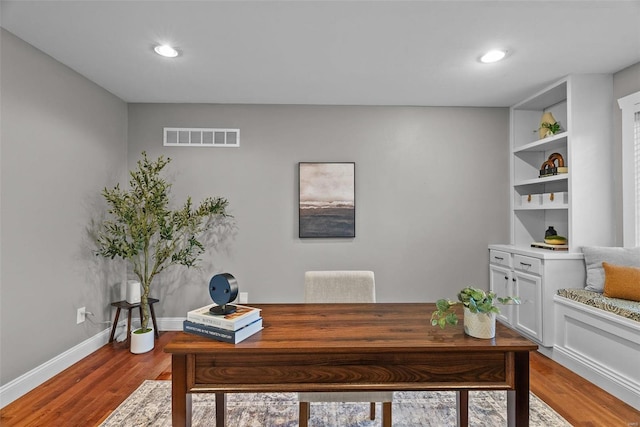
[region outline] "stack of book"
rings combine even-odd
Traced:
[[[262,323],[261,310],[253,307],[239,305],[235,305],[236,309],[234,313],[224,315],[214,314],[210,312],[210,308],[216,306],[216,304],[212,304],[187,312],[187,318],[184,322],[183,331],[189,333],[225,342],[236,344],[244,340],[263,329]]]

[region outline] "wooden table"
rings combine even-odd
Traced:
[[[529,426],[529,352],[536,350],[538,346],[501,324],[497,325],[495,338],[488,340],[476,339],[464,334],[462,324],[444,329],[431,326],[430,317],[436,305],[424,303],[371,304],[258,304],[254,306],[262,309],[264,330],[236,345],[219,342],[180,332],[164,349],[172,355],[172,426],[187,426],[191,424],[191,393],[216,393],[217,427],[225,426],[225,393],[256,392],[422,390],[448,390],[463,391],[460,395],[466,397],[466,390],[508,390],[509,426]],[[467,423],[466,413],[458,416],[462,425]]]

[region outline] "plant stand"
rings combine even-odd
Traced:
[[[112,306],[117,308],[109,341],[109,343],[113,342],[121,309],[125,309],[128,310],[127,323],[127,348],[130,348],[131,344],[130,338],[131,332],[131,313],[132,309],[139,308],[140,312],[140,318],[142,318],[142,308],[140,303],[131,304],[124,300],[111,303]],[[159,335],[155,313],[153,305],[159,301],[159,299],[152,298],[148,298],[149,307],[152,320],[154,333],[156,338],[159,338]]]

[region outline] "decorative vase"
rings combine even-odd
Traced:
[[[464,329],[465,333],[473,337],[485,339],[490,339],[495,337],[496,313],[473,313],[466,307],[464,307]]]
[[[137,329],[131,332],[130,341],[130,352],[136,354],[140,354],[148,352],[154,349],[154,343],[155,336],[153,328],[148,328],[148,332],[142,332],[142,329]]]
[[[541,119],[540,123],[539,132],[539,139],[541,139],[554,134],[547,128],[543,127],[543,124],[546,123],[550,125],[551,125],[557,122],[556,121],[551,112],[544,112]]]
[[[139,281],[135,280],[128,280],[126,287],[126,301],[130,304],[137,304],[141,302],[141,285]]]

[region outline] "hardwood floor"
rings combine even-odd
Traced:
[[[124,347],[124,343],[114,343],[106,345],[102,348],[1,410],[0,415],[0,425],[4,427],[15,426],[92,426],[100,424],[116,407],[146,379],[167,380],[171,378],[171,357],[162,350],[176,332],[163,332],[160,337],[153,352],[141,355],[133,355]],[[531,359],[531,390],[574,426],[640,427],[640,413],[602,390],[542,355],[536,352]]]
[[[633,427],[640,427],[640,412],[569,370],[537,352],[532,354],[530,366],[530,390],[544,401],[574,426],[595,427],[612,427],[616,426]]]

